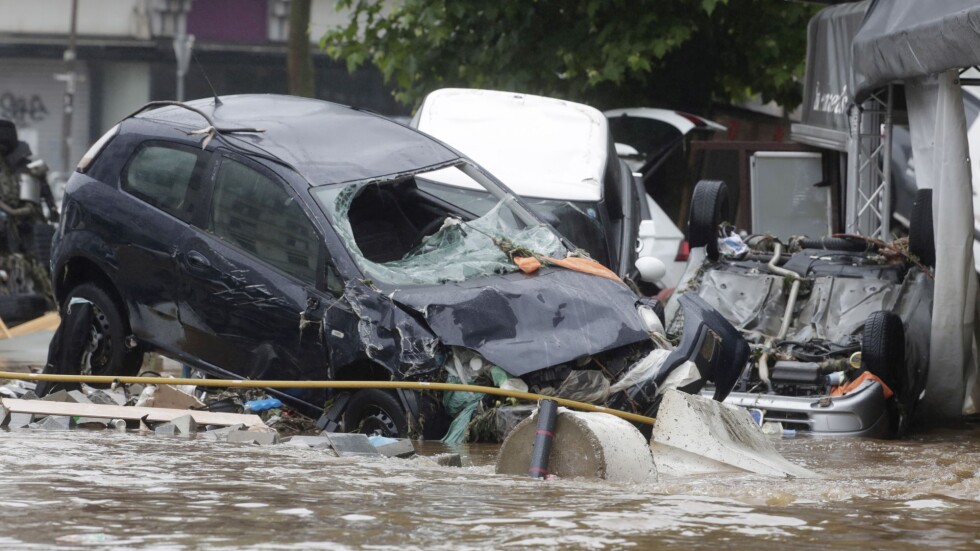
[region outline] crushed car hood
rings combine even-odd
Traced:
[[[599,277],[561,269],[552,269],[530,276],[519,273],[438,286],[397,290],[392,296],[393,301],[421,315],[431,330],[443,344],[464,347],[474,350],[512,375],[517,376],[644,340],[649,338],[636,311],[637,296],[623,284]]]

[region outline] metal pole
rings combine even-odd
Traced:
[[[845,185],[846,206],[845,211],[845,233],[860,233],[858,226],[858,191],[860,183],[860,175],[859,171],[861,152],[860,134],[861,118],[861,107],[856,104],[851,104],[848,109],[849,134],[847,146],[848,159],[847,166],[847,175]]]
[[[77,12],[78,0],[71,1],[69,40],[68,47],[63,54],[67,69],[65,81],[66,87],[64,99],[62,130],[61,157],[63,173],[68,174],[70,170],[73,105],[77,80],[76,65],[76,56]]]

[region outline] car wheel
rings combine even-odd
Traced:
[[[909,226],[909,251],[917,257],[922,264],[931,267],[935,267],[935,246],[932,210],[932,189],[918,189],[912,209]]]
[[[870,315],[865,322],[862,338],[862,366],[879,378],[893,391],[895,396],[890,405],[892,426],[892,433],[897,436],[903,434],[907,426],[911,412],[905,409],[911,405],[906,403],[906,392],[909,382],[907,377],[902,375],[906,373],[905,352],[905,333],[902,320],[898,315],[887,311],[879,311]]]
[[[80,370],[82,375],[109,375],[132,376],[137,374],[142,363],[143,355],[140,347],[128,348],[125,341],[130,334],[130,329],[128,321],[115,301],[100,287],[91,283],[85,283],[74,288],[68,295],[65,301],[66,308],[75,299],[84,299],[92,303],[92,324]],[[61,314],[66,317],[67,312]]]
[[[388,392],[378,389],[363,389],[353,394],[343,416],[344,422],[343,426],[347,432],[356,432],[371,435],[379,433],[384,436],[395,438],[404,438],[408,436],[408,424],[406,415],[401,405],[395,396]]]
[[[693,193],[688,226],[689,242],[691,247],[706,247],[707,257],[713,260],[717,259],[719,254],[718,243],[718,225],[730,217],[730,206],[727,187],[723,181],[713,180],[701,180],[696,185]]]

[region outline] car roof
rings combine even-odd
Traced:
[[[592,201],[599,201],[602,196],[601,182],[606,166],[610,143],[608,123],[600,111],[585,105],[557,99],[502,91],[446,88],[429,93],[412,123],[415,127],[455,148],[491,172],[518,195],[537,198]],[[444,183],[465,187],[466,183],[449,178]]]
[[[313,185],[319,185],[379,178],[415,171],[421,168],[445,164],[461,158],[457,152],[419,132],[378,115],[350,107],[314,99],[280,95],[257,94],[247,95],[221,96],[219,105],[215,105],[213,97],[183,103],[210,116],[218,129],[238,128],[255,128],[265,130],[261,132],[222,132],[225,140],[247,151],[273,157],[292,166]],[[197,130],[209,127],[208,122],[199,114],[176,105],[168,105],[139,113],[136,118]]]

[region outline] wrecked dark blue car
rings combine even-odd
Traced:
[[[540,219],[502,184],[460,153],[423,134],[370,113],[320,101],[281,96],[236,96],[178,104],[156,102],[120,123],[90,149],[69,182],[52,261],[55,292],[61,308],[78,298],[91,302],[94,318],[80,371],[97,374],[136,374],[144,352],[159,352],[213,376],[228,378],[310,380],[448,380],[527,387],[532,391],[582,398],[647,413],[655,406],[659,389],[673,385],[696,391],[706,379],[715,381],[722,399],[745,364],[747,349],[735,330],[694,297],[684,310],[694,319],[677,349],[665,339],[659,305],[637,296],[628,283],[549,265],[529,275],[518,270],[514,256],[561,259],[586,255]],[[310,416],[324,409],[347,430],[439,437],[446,427],[442,397],[407,391],[361,390],[353,394],[300,389],[275,393]],[[496,201],[466,201],[467,193],[488,194]]]

